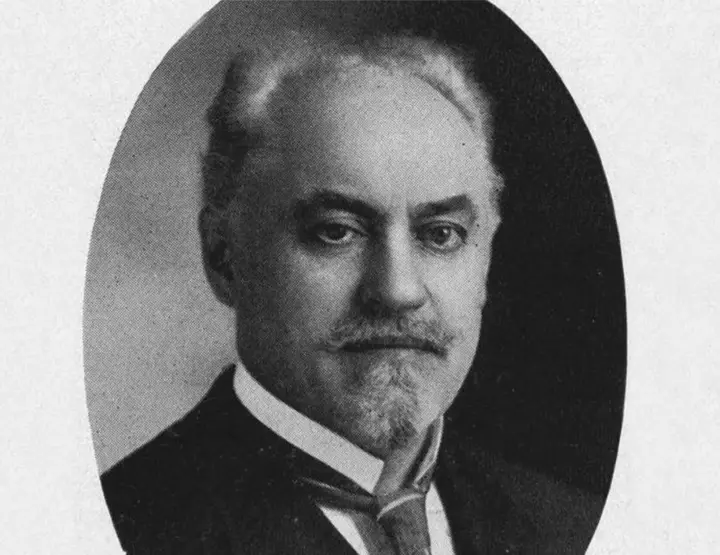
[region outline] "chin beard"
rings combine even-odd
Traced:
[[[411,440],[422,432],[422,415],[429,407],[422,406],[420,397],[422,388],[421,377],[424,369],[401,358],[389,358],[354,376],[354,382],[350,392],[351,399],[345,400],[346,406],[339,408],[343,415],[343,425],[347,437],[366,450],[374,454],[384,456],[407,445]]]

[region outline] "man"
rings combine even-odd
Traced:
[[[491,103],[458,54],[430,40],[408,37],[348,43],[302,36],[289,39],[283,51],[235,59],[211,113],[212,136],[205,167],[205,205],[199,217],[207,275],[218,298],[236,310],[238,365],[225,371],[202,402],[189,415],[105,474],[102,483],[122,545],[130,553],[577,553],[584,551],[599,513],[598,503],[530,472],[508,466],[459,435],[444,417],[469,371],[479,339],[492,240],[499,223],[497,196],[503,182],[491,159],[492,139]]]

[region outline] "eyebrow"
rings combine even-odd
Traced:
[[[381,214],[379,210],[362,200],[329,190],[320,190],[315,192],[308,197],[297,200],[292,211],[296,219],[300,220],[311,218],[318,210],[338,210],[351,213],[369,220],[376,220],[380,218]],[[423,203],[414,208],[412,215],[414,219],[430,218],[447,214],[462,212],[468,212],[474,221],[477,214],[473,203],[467,194],[462,194],[440,200]]]
[[[359,199],[350,197],[333,191],[323,190],[315,192],[308,197],[297,200],[293,209],[293,213],[296,219],[300,220],[311,218],[315,212],[322,210],[337,210],[352,213],[369,220],[374,220],[380,217],[380,212],[375,208],[369,204]]]
[[[474,220],[476,213],[475,206],[467,194],[461,194],[441,200],[420,204],[413,212],[414,218],[429,218],[442,215],[461,212],[468,212]]]

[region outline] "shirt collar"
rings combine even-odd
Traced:
[[[346,439],[304,415],[283,402],[266,390],[247,370],[241,362],[237,362],[235,371],[233,386],[236,394],[240,401],[253,416],[273,432],[297,448],[325,464],[357,484],[370,493],[374,491],[381,476],[384,464],[382,460],[368,453]],[[431,443],[426,456],[418,470],[418,476],[422,476],[433,466],[438,454],[442,436],[443,420],[439,419],[438,424],[433,426]]]

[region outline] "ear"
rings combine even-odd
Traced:
[[[207,206],[200,211],[198,223],[202,247],[204,268],[206,276],[217,299],[229,307],[234,307],[234,275],[232,266],[231,239],[225,217],[215,208]]]

